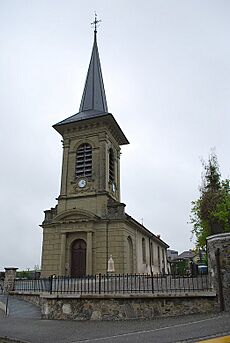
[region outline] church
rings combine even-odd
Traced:
[[[125,212],[125,204],[120,201],[120,150],[122,145],[129,144],[128,140],[114,117],[108,110],[97,43],[97,20],[95,19],[94,39],[91,57],[81,102],[79,112],[57,123],[52,127],[62,136],[63,150],[61,185],[60,194],[57,199],[58,203],[54,208],[44,211],[45,217],[42,224],[43,234],[41,276],[46,277],[53,275],[79,277],[101,273],[108,273],[108,261],[112,256],[115,274],[154,273],[152,274],[167,273],[167,244],[141,224]]]

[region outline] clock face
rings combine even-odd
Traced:
[[[81,179],[78,181],[78,185],[80,188],[84,188],[86,185],[86,180],[85,179]]]

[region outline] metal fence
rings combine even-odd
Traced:
[[[178,293],[186,293],[206,291],[210,291],[211,289],[208,275],[201,275],[194,277],[171,275],[167,275],[163,276],[159,275],[117,275],[100,274],[93,276],[87,276],[79,278],[67,277],[58,277],[42,278],[38,280],[15,280],[15,291],[28,292],[45,292],[59,294],[137,294],[147,293],[151,294]]]

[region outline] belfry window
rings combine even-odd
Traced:
[[[109,152],[109,180],[110,182],[114,182],[115,176],[115,167],[114,158],[114,154],[112,149],[110,149]]]
[[[78,147],[76,154],[76,170],[75,175],[76,173],[76,178],[83,176],[88,177],[90,178],[92,175],[92,148],[90,144],[84,143]]]

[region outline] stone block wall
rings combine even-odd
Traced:
[[[230,311],[230,233],[222,233],[224,234],[219,234],[207,237],[208,257],[208,261],[210,277],[211,277],[212,281],[213,288],[217,290],[218,301],[220,306],[220,310]]]
[[[161,317],[165,317],[192,314],[195,313],[206,313],[215,311],[216,298],[214,294],[194,295],[186,295],[174,296],[170,295],[161,297],[157,296],[113,296],[82,296],[77,298],[71,297],[42,296],[41,304],[42,319],[76,320],[114,320],[137,319],[151,319]]]
[[[5,277],[4,282],[3,291],[5,294],[9,292],[14,290],[14,284],[16,276],[16,272],[18,268],[10,267],[9,268],[5,268]]]

